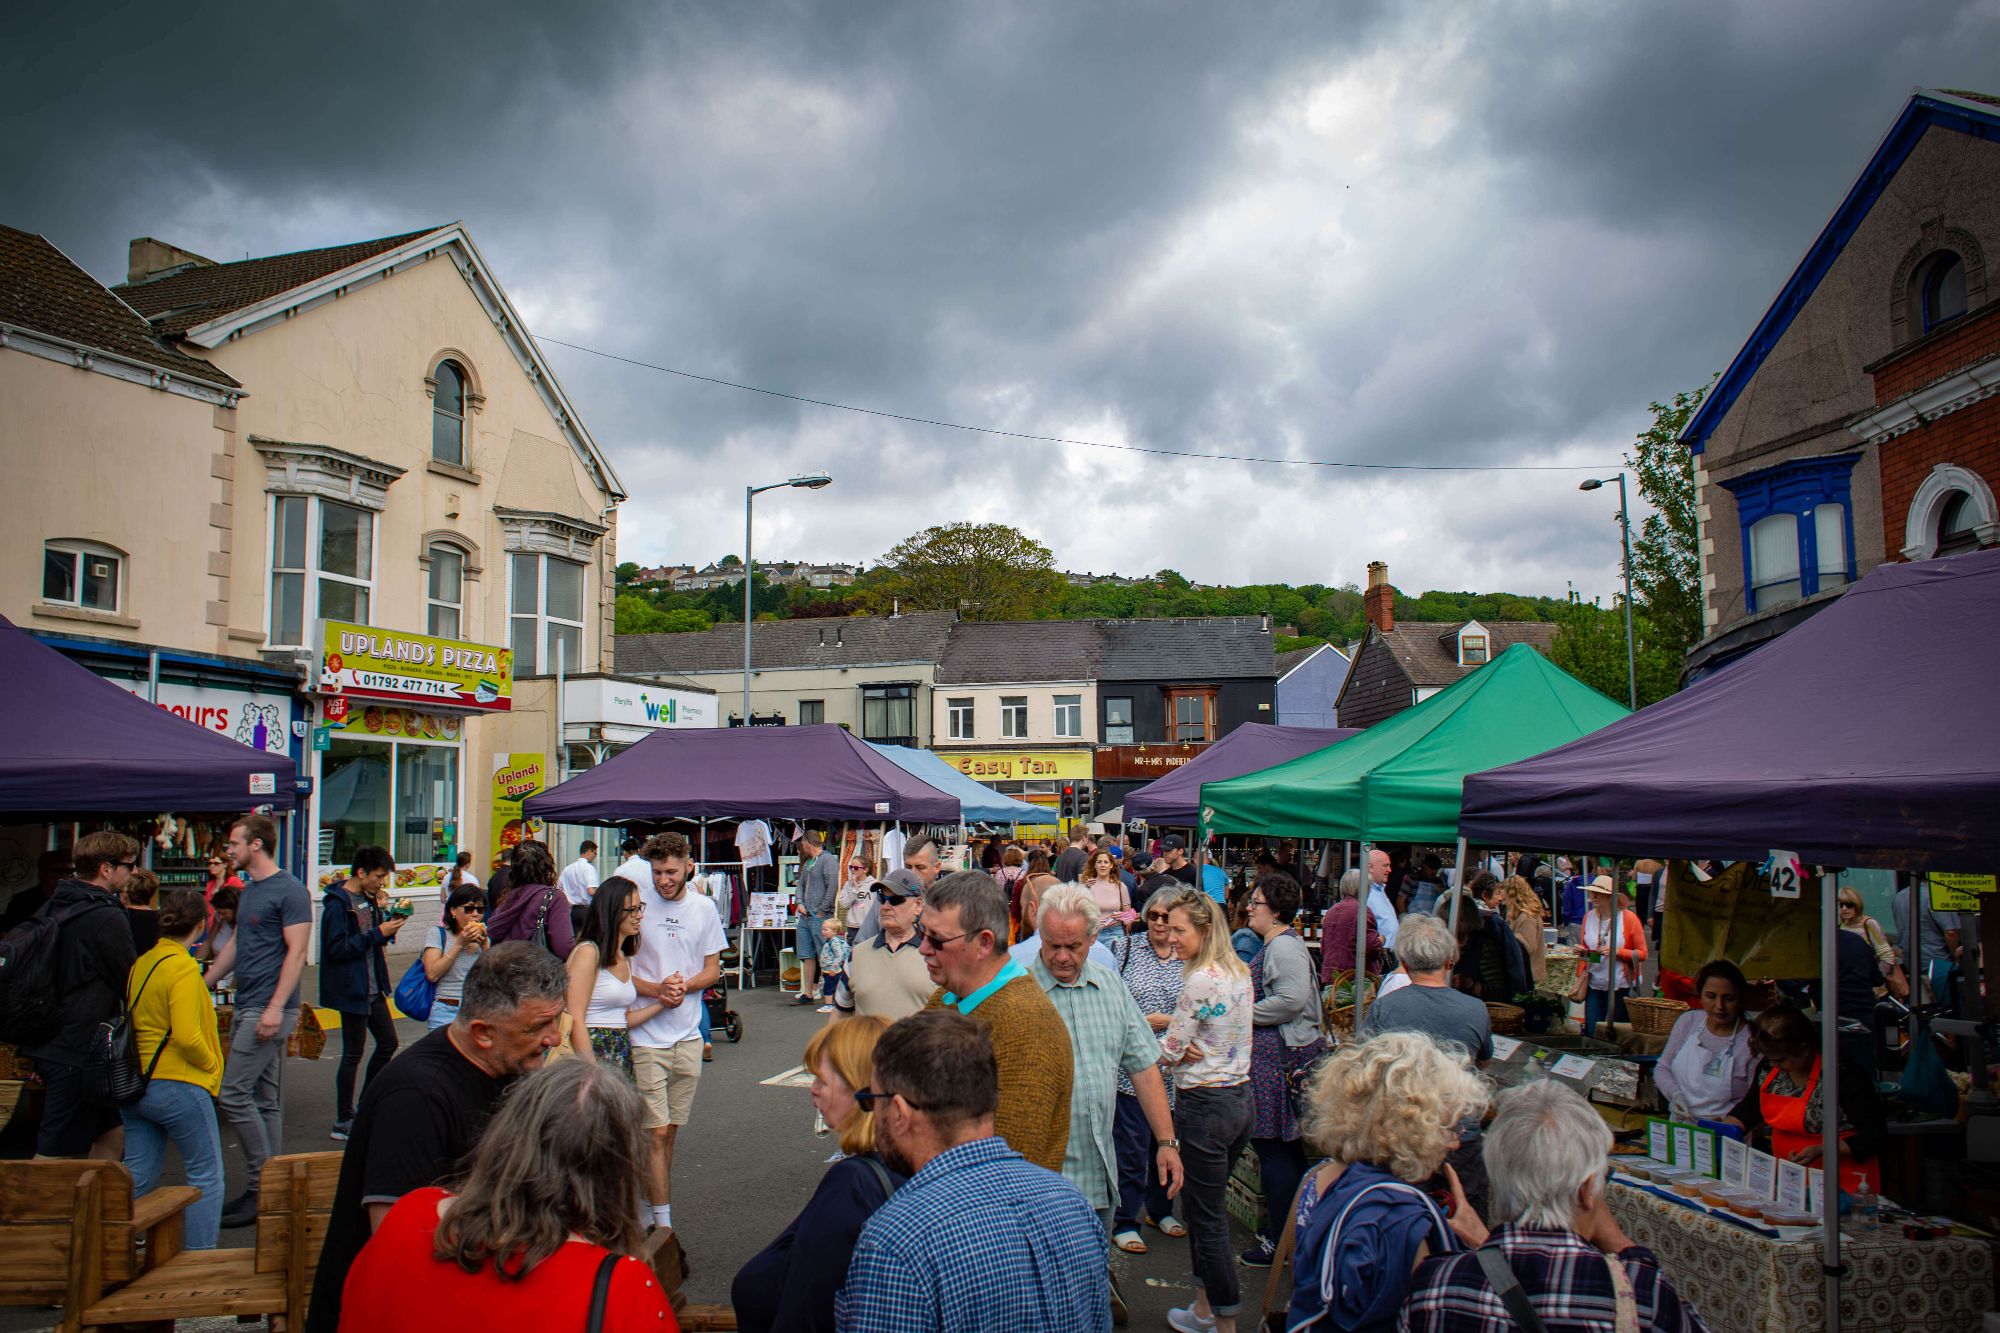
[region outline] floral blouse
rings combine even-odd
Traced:
[[[1254,987],[1247,971],[1228,972],[1217,962],[1188,974],[1168,1027],[1161,1037],[1162,1056],[1175,1070],[1175,1081],[1179,1089],[1234,1086],[1248,1081],[1251,1054]],[[1199,1057],[1176,1064],[1191,1046],[1199,1050]]]

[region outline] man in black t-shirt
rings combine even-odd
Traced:
[[[516,1078],[540,1067],[559,1038],[567,978],[562,962],[535,944],[519,940],[488,948],[468,973],[457,1019],[414,1044],[366,1087],[350,1134],[317,1271],[306,1325],[307,1333],[337,1333],[344,1284],[353,1261],[394,1202],[408,1192],[459,1177],[501,1096]]]
[[[1199,887],[1199,873],[1197,868],[1187,856],[1185,840],[1178,834],[1165,836],[1161,842],[1162,855],[1166,873],[1179,882],[1190,887]]]

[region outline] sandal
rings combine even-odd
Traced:
[[[1121,1251],[1132,1254],[1144,1254],[1148,1252],[1148,1247],[1136,1229],[1126,1228],[1115,1233],[1112,1237],[1112,1244]]]
[[[1187,1236],[1187,1229],[1172,1213],[1152,1223],[1156,1228],[1169,1237],[1179,1238]]]

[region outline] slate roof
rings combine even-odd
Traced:
[[[1085,620],[1051,620],[1014,622],[962,622],[953,627],[937,674],[937,684],[1005,683],[1039,681],[1075,681],[1096,679],[1103,652],[1101,622]]]
[[[220,264],[194,266],[168,276],[120,285],[115,291],[164,335],[177,336],[214,319],[340,271],[439,229],[427,229],[351,244]]]
[[[1105,680],[1170,680],[1199,681],[1236,678],[1275,679],[1276,671],[1272,635],[1263,616],[1190,619],[1142,619],[1105,621],[1106,647],[1098,678]]]
[[[59,248],[40,235],[0,225],[0,321],[126,358],[178,375],[225,387],[238,387],[238,382],[211,363],[164,346],[141,316],[67,257]]]
[[[832,617],[755,622],[752,627],[752,665],[761,670],[938,662],[944,653],[953,618],[950,612],[916,612],[893,617]],[[741,671],[743,656],[742,626],[739,621],[701,632],[617,636],[614,656],[620,673],[647,676]]]
[[[1389,632],[1370,630],[1370,634],[1384,643],[1415,687],[1441,687],[1455,682],[1479,667],[1458,665],[1455,648],[1446,641],[1471,622],[1405,622]],[[1559,626],[1546,622],[1480,621],[1490,636],[1489,661],[1517,643],[1528,643],[1545,657],[1549,654]]]

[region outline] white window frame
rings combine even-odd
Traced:
[[[968,740],[975,739],[976,700],[972,698],[947,698],[946,705],[948,738],[955,740]]]
[[[1053,735],[1060,739],[1079,739],[1083,736],[1082,715],[1082,694],[1064,694],[1053,696]]]
[[[441,358],[431,380],[435,387],[441,371],[448,367],[459,383],[459,410],[455,412],[448,411],[438,397],[434,386],[432,393],[432,432],[430,460],[461,468],[468,466],[468,452],[466,448],[466,427],[469,410],[468,400],[471,395],[470,377],[464,366],[453,357]],[[440,458],[437,451],[437,425],[440,418],[457,421],[457,456],[453,458]]]
[[[1000,700],[1000,735],[1003,740],[1023,740],[1028,738],[1029,721],[1028,716],[1029,709],[1027,696],[1003,696]]]
[[[129,558],[124,552],[99,543],[66,539],[57,539],[44,542],[44,580],[47,557],[52,554],[72,557],[72,582],[75,595],[71,598],[52,598],[46,595],[46,583],[42,583],[40,600],[43,604],[111,615],[122,614]],[[112,579],[112,601],[110,606],[92,606],[84,600],[85,562],[94,557],[108,559],[115,563]]]
[[[366,612],[356,623],[371,624],[376,602],[377,543],[379,535],[379,512],[364,505],[341,504],[364,518],[368,525],[366,579],[321,568],[326,506],[341,503],[310,494],[273,493],[267,529],[269,568],[266,586],[265,629],[267,645],[274,647],[305,646],[311,642],[316,622],[324,618],[319,601],[319,582],[326,580],[362,589],[366,602]],[[280,574],[300,575],[302,583],[300,644],[285,643],[277,637],[277,579]],[[285,503],[294,501],[308,505],[303,567],[279,566],[280,518]]]
[[[583,662],[587,655],[587,620],[552,616],[547,611],[548,562],[557,561],[576,566],[581,572],[579,610],[587,616],[590,603],[589,575],[592,562],[575,560],[545,552],[513,551],[508,553],[508,647],[514,649],[514,629],[516,620],[532,618],[535,622],[535,660],[524,665],[515,649],[514,670],[516,677],[555,674],[555,655],[551,631],[556,625],[577,630],[577,652],[574,660],[565,662],[565,670],[572,673],[583,670]],[[536,600],[531,614],[518,611],[516,571],[520,560],[533,560],[536,571]]]
[[[427,547],[424,575],[426,600],[426,633],[432,637],[455,638],[468,638],[464,621],[466,572],[468,563],[467,553],[458,546],[443,542],[432,542]],[[455,601],[438,596],[434,590],[441,557],[456,561],[458,571]],[[436,623],[439,611],[450,611],[456,627],[449,633],[443,633]]]

